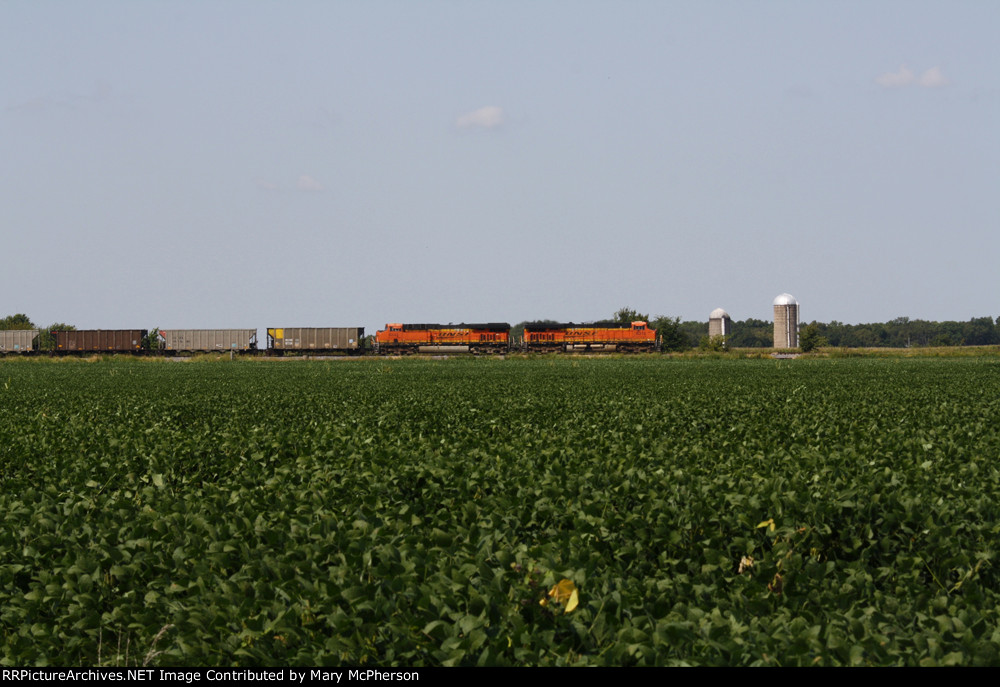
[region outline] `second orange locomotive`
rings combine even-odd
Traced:
[[[384,330],[378,330],[375,339],[375,352],[380,353],[446,352],[497,353],[506,352],[509,348],[509,339],[510,325],[506,323],[460,324],[456,325],[428,324],[411,324],[389,323]]]
[[[656,333],[645,321],[633,321],[630,325],[616,322],[601,322],[586,324],[529,324],[525,326],[522,348],[527,351],[549,352],[564,351],[614,351],[629,352],[652,351],[656,350]]]

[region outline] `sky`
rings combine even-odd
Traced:
[[[369,334],[390,322],[587,321],[609,317],[621,307],[697,321],[721,306],[735,319],[771,319],[775,295],[793,293],[804,321],[878,322],[900,317],[945,321],[1000,315],[1000,42],[1000,3],[993,1],[553,1],[106,1],[4,0],[0,15],[0,314],[27,313],[38,326],[61,322],[85,328],[365,327]]]

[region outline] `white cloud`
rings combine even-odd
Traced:
[[[933,67],[923,72],[918,78],[906,65],[900,67],[898,71],[886,73],[876,78],[876,83],[885,88],[900,88],[915,85],[926,88],[939,88],[949,84],[940,67]]]
[[[301,175],[296,184],[298,189],[306,191],[320,191],[325,188],[315,179],[307,175]]]
[[[911,85],[915,80],[915,76],[913,72],[905,66],[901,66],[899,71],[886,73],[878,77],[876,81],[879,85],[885,88],[897,88]]]
[[[948,85],[949,81],[944,75],[940,67],[934,67],[924,72],[921,76],[919,82],[920,85],[927,88],[933,88],[942,87]]]
[[[456,126],[460,128],[473,128],[473,127],[490,129],[500,126],[503,122],[503,112],[502,108],[495,106],[486,106],[460,116],[456,121]]]

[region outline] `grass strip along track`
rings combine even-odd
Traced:
[[[1000,365],[997,359],[765,360],[561,359],[376,360],[282,364],[248,361],[180,365],[126,360],[58,364],[0,363],[0,663],[7,665],[551,664],[666,665],[1000,664],[1000,586],[996,548],[1000,535]]]

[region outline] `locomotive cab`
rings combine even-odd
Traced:
[[[404,330],[404,325],[401,323],[387,323],[384,330],[380,330],[376,332],[374,344],[376,353],[383,352],[383,346],[391,346],[400,343],[401,339],[405,339]]]
[[[385,337],[379,337],[380,341],[388,342],[390,339],[390,332],[396,333],[395,337],[391,339],[393,343],[399,343],[399,333],[403,332],[403,323],[387,323],[385,331]],[[377,333],[381,335],[382,331]]]

